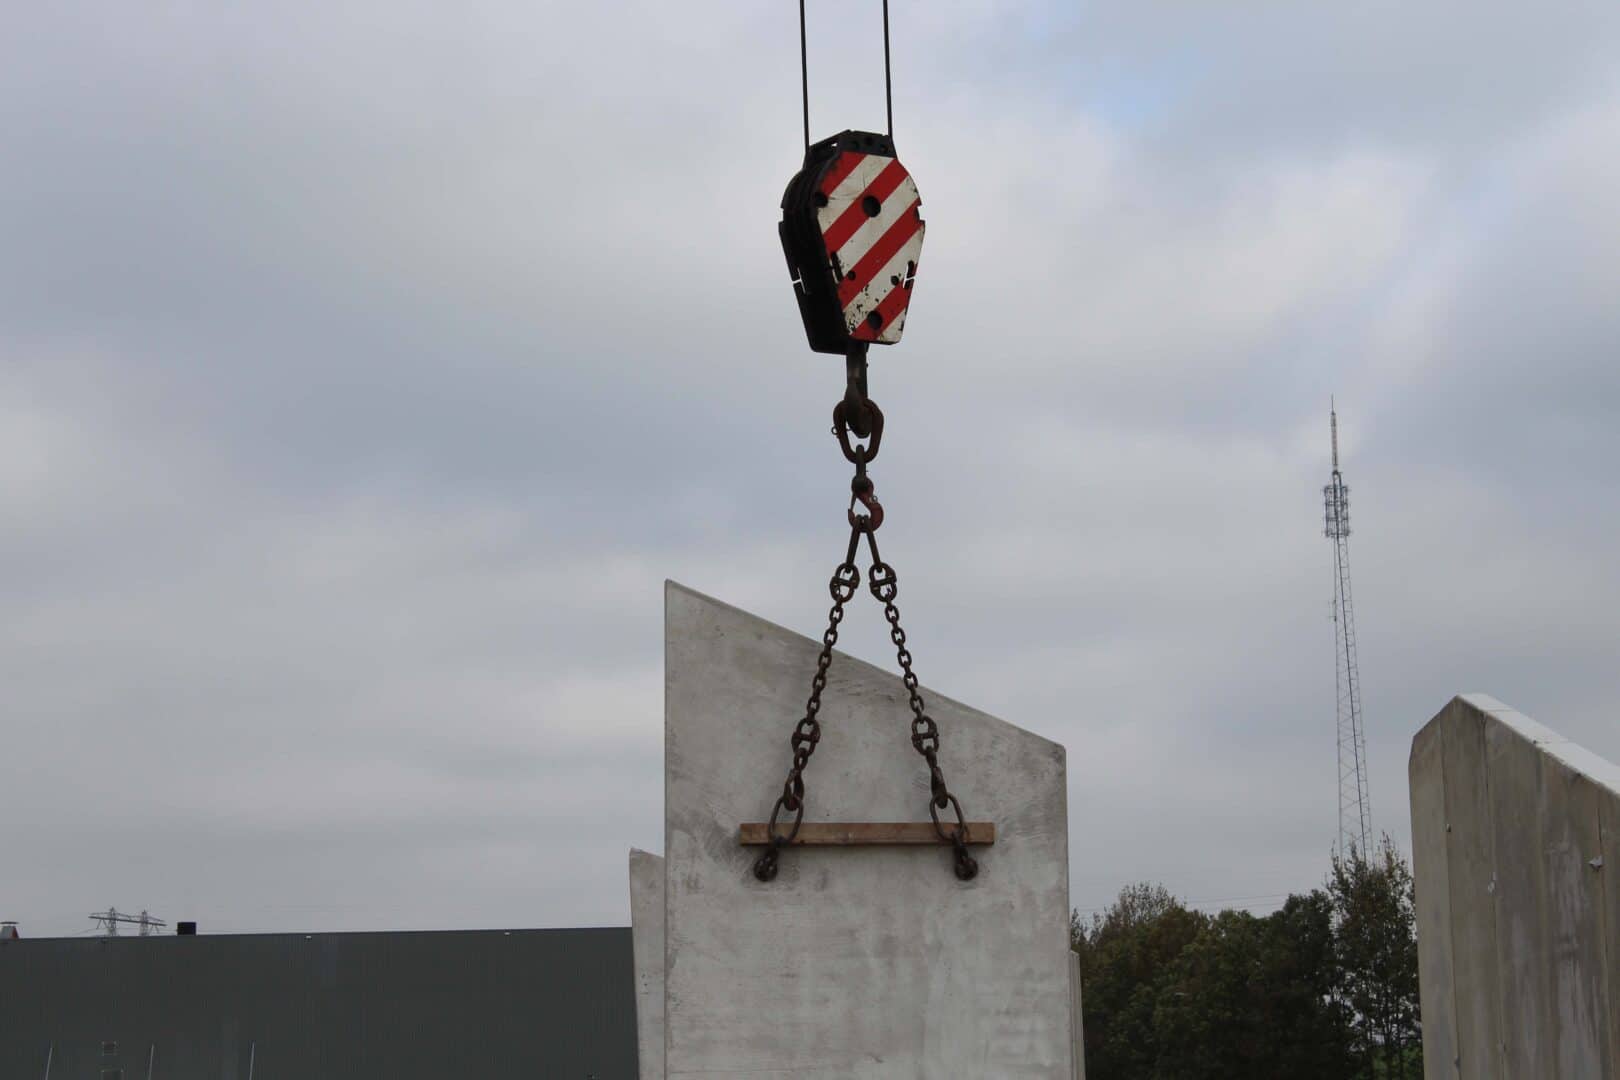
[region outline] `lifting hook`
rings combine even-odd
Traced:
[[[847,517],[852,528],[870,534],[880,528],[884,518],[883,507],[876,497],[873,483],[870,478],[863,474],[856,476],[852,482],[852,493]],[[866,509],[867,513],[856,513],[855,506],[857,502]]]

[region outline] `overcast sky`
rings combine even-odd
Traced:
[[[842,552],[848,471],[827,431],[842,364],[807,352],[776,236],[779,197],[801,154],[795,5],[777,2],[11,5],[0,48],[0,913],[31,935],[78,933],[109,903],[221,931],[624,924],[628,848],[661,848],[662,580],[670,577],[806,633],[821,633],[827,574]],[[1191,901],[1264,907],[1321,882],[1337,827],[1330,546],[1320,533],[1330,394],[1340,407],[1375,824],[1409,845],[1405,765],[1410,736],[1457,691],[1485,690],[1611,759],[1619,759],[1620,496],[1620,4],[1593,3],[894,3],[895,136],[921,191],[929,232],[903,344],[873,353],[872,391],[889,418],[877,479],[906,625],[923,682],[1068,746],[1073,905],[1098,909],[1129,881],[1158,880]],[[811,81],[814,134],[883,123],[876,0],[812,0]],[[844,625],[852,652],[889,665],[880,611],[863,595]]]

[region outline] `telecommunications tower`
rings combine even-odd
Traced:
[[[1344,857],[1354,848],[1364,854],[1370,852],[1371,826],[1363,720],[1347,543],[1350,534],[1349,491],[1339,467],[1336,409],[1330,401],[1330,423],[1332,450],[1331,482],[1323,488],[1325,513],[1325,535],[1334,542],[1334,593],[1332,618],[1335,626],[1338,792],[1338,852]]]

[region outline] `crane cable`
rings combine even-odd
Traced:
[[[765,826],[766,844],[752,870],[762,883],[776,879],[782,849],[795,843],[804,820],[807,800],[804,772],[822,736],[819,712],[846,605],[858,591],[862,578],[855,561],[863,540],[871,558],[866,580],[869,592],[882,605],[912,719],[909,740],[928,768],[930,818],[939,841],[952,847],[955,875],[970,882],[980,870],[967,848],[973,837],[959,798],[949,790],[939,758],[940,727],[927,712],[897,606],[897,573],[880,555],[876,534],[885,517],[867,468],[879,454],[884,424],[882,409],[867,394],[867,347],[873,337],[857,338],[840,305],[830,310],[838,328],[830,334],[807,305],[803,293],[821,275],[837,272],[827,296],[836,298],[838,284],[858,279],[856,268],[843,269],[828,248],[826,223],[814,211],[826,207],[833,189],[820,186],[828,168],[847,161],[844,176],[870,156],[890,162],[881,172],[893,180],[877,195],[878,181],[869,176],[860,181],[867,194],[847,210],[876,219],[882,201],[910,178],[893,156],[892,91],[888,2],[883,0],[884,70],[888,136],[885,140],[871,133],[847,131],[813,147],[810,141],[805,0],[800,0],[801,90],[806,162],[784,196],[782,238],[814,351],[830,352],[841,343],[846,359],[846,390],[833,411],[833,431],[844,457],[855,467],[846,519],[851,530],[843,560],[835,567],[828,586],[832,602],[803,715],[790,735],[791,763]],[[920,249],[922,222],[915,209],[921,202],[911,187],[911,220],[890,224],[891,233],[900,230],[895,252],[912,237]],[[905,279],[891,277],[893,295],[907,296],[915,267],[915,249]],[[884,321],[873,314],[868,325],[874,335]]]
[[[801,53],[801,93],[804,147],[807,151],[811,145],[809,115],[806,16],[806,0],[799,0],[799,21]],[[884,72],[887,134],[892,142],[893,136],[892,76],[891,68],[889,14],[888,0],[882,0],[882,13],[884,56]]]

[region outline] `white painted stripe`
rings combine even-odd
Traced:
[[[907,304],[903,307],[894,320],[882,329],[875,340],[880,343],[887,344],[893,344],[899,341],[903,332],[905,321],[909,311],[909,298]]]
[[[823,228],[836,219],[841,210],[828,214],[835,206],[847,207],[852,200],[859,197],[883,169],[897,159],[880,155],[867,155],[840,183],[829,196],[829,205],[821,210],[818,215]]]
[[[892,193],[882,201],[878,216],[868,219],[852,235],[837,252],[840,262],[846,269],[854,265],[918,199],[917,188],[908,175]]]
[[[868,156],[836,189],[828,204],[817,211],[817,226],[823,234],[860,199],[879,173],[896,161],[892,157]],[[855,235],[860,235],[871,222],[863,218],[864,225],[857,229]],[[909,183],[908,173],[901,185]]]
[[[917,231],[865,288],[858,292],[844,308],[847,329],[852,332],[861,325],[867,314],[879,304],[895,286],[893,278],[897,276],[904,282],[908,262],[919,259],[925,227],[920,227]],[[890,342],[898,339],[900,327],[903,323],[903,313],[879,331],[879,340]]]

